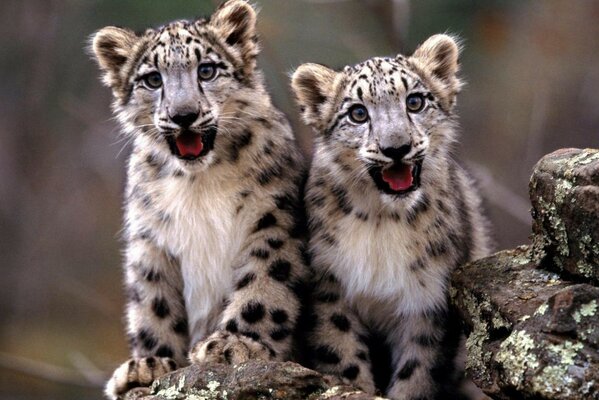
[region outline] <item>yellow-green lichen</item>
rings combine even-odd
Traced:
[[[537,369],[539,365],[536,355],[531,351],[535,349],[535,344],[533,339],[529,334],[522,330],[515,330],[500,346],[500,348],[495,357],[496,361],[502,364],[506,381],[513,386],[520,389],[524,380],[524,376],[527,371]]]
[[[207,386],[210,391],[214,391],[220,386],[220,382],[215,381],[212,381],[208,382]]]
[[[556,344],[548,345],[546,349],[558,357],[561,365],[569,366],[574,365],[578,352],[585,346],[581,343],[573,343],[569,341],[566,341],[562,344]]]
[[[549,307],[548,304],[545,303],[543,304],[537,308],[537,309],[534,313],[535,317],[536,316],[544,315],[546,311],[547,311]]]
[[[540,207],[546,216],[548,222],[552,231],[552,235],[548,235],[555,237],[558,251],[562,256],[569,256],[568,239],[567,231],[564,223],[558,213],[556,205],[554,203],[550,203],[544,200],[542,196],[539,196],[538,201]]]
[[[157,396],[170,400],[177,400],[181,399],[192,400],[206,400],[227,399],[227,392],[223,391],[221,392],[217,390],[221,383],[214,380],[207,382],[207,389],[200,389],[190,388],[185,390],[185,376],[182,375],[176,384],[170,386],[153,392]]]
[[[553,398],[559,394],[559,398],[567,398],[575,394],[575,380],[567,372],[567,367],[561,366],[546,366],[541,372],[531,380],[533,391],[537,394]]]
[[[473,329],[466,341],[467,355],[466,367],[470,374],[479,380],[491,383],[491,378],[488,370],[488,366],[492,357],[492,353],[484,350],[485,344],[490,340],[488,335],[491,329],[508,328],[512,327],[493,307],[488,297],[481,300],[474,297],[471,293],[464,291],[462,297],[464,306],[471,317],[473,325]],[[482,313],[491,314],[491,321],[489,322],[483,318]]]
[[[573,185],[571,181],[567,180],[560,179],[556,180],[555,193],[555,199],[556,203],[561,205],[572,189]]]
[[[581,260],[578,260],[576,266],[576,271],[582,275],[588,278],[592,278],[594,277],[595,267]]]
[[[573,315],[574,320],[578,323],[580,323],[582,318],[585,317],[589,317],[595,315],[596,312],[598,307],[597,302],[595,299],[586,304],[581,305],[579,309],[574,312]]]

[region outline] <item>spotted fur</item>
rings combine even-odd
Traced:
[[[255,30],[256,14],[249,4],[241,0],[231,0],[224,3],[208,20],[176,21],[158,29],[150,29],[139,35],[127,29],[112,27],[103,28],[93,36],[91,48],[103,74],[103,82],[112,89],[114,96],[113,108],[133,149],[128,162],[125,207],[125,285],[128,297],[126,324],[133,358],[118,368],[106,387],[106,394],[113,399],[132,387],[149,385],[154,378],[188,362],[210,361],[237,363],[253,358],[287,360],[290,356],[301,303],[299,296],[306,271],[300,250],[302,246],[301,187],[304,168],[291,129],[284,115],[273,107],[255,63],[258,47]],[[199,154],[186,155],[182,134],[190,138]]]
[[[292,84],[305,122],[317,131],[315,153],[307,184],[305,201],[309,220],[311,258],[316,274],[312,330],[309,336],[314,366],[321,371],[335,374],[371,393],[376,390],[393,399],[459,399],[463,369],[459,364],[460,331],[448,303],[449,274],[455,266],[487,254],[489,249],[485,220],[480,211],[480,201],[470,178],[451,156],[456,137],[455,100],[462,84],[458,77],[458,44],[448,35],[435,35],[422,44],[411,57],[376,58],[336,71],[317,64],[302,64],[293,75]],[[411,173],[411,180],[404,176],[395,190],[383,173],[391,167]],[[421,110],[409,111],[407,103],[413,94],[424,102]]]

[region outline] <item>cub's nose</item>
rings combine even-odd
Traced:
[[[411,144],[407,144],[399,147],[394,147],[380,148],[381,153],[386,156],[392,159],[396,162],[402,160],[411,150]]]
[[[170,116],[170,119],[176,124],[182,127],[183,128],[187,128],[193,124],[197,119],[199,115],[198,113],[188,113],[186,114],[177,114],[173,116]]]

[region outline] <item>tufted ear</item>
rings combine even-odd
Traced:
[[[328,67],[318,64],[309,63],[301,65],[293,74],[292,77],[291,86],[301,110],[302,117],[305,123],[319,129],[321,125],[327,102],[333,96],[336,78],[338,73]]]
[[[227,45],[231,46],[239,55],[246,66],[246,72],[250,72],[255,66],[255,59],[259,51],[257,42],[256,21],[257,17],[256,12],[248,2],[244,0],[227,0],[217,9],[211,17],[209,23],[212,28],[217,32],[218,36],[223,38]]]
[[[101,69],[104,73],[103,80],[106,85],[114,88],[121,84],[120,73],[122,68],[131,54],[133,48],[140,38],[132,31],[127,29],[109,26],[102,29],[95,33],[91,38],[91,53],[98,63]]]
[[[456,75],[459,70],[459,64],[458,60],[459,56],[460,48],[457,40],[449,35],[442,34],[438,34],[432,36],[419,46],[412,56],[412,58],[418,60],[419,64],[433,76],[449,87],[452,92],[457,93],[462,84]]]

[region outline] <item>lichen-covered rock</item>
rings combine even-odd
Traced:
[[[562,149],[545,156],[536,164],[530,183],[530,195],[533,208],[533,229],[536,250],[545,253],[544,267],[565,272],[574,278],[599,284],[599,149]]]
[[[219,364],[213,364],[193,365],[176,371],[156,380],[149,390],[132,390],[126,395],[125,400],[251,400],[256,399],[271,400],[306,400],[374,400],[379,398],[366,394],[343,384],[335,378],[323,375],[294,363],[288,362],[283,363],[259,361],[253,361],[242,365],[234,366]]]
[[[559,275],[539,268],[540,261],[530,247],[524,247],[501,252],[458,268],[453,274],[451,295],[453,303],[460,309],[470,332],[467,341],[468,358],[467,371],[476,383],[490,396],[497,399],[517,399],[524,398],[547,399],[599,399],[599,288],[586,284],[578,284],[564,280]]]

